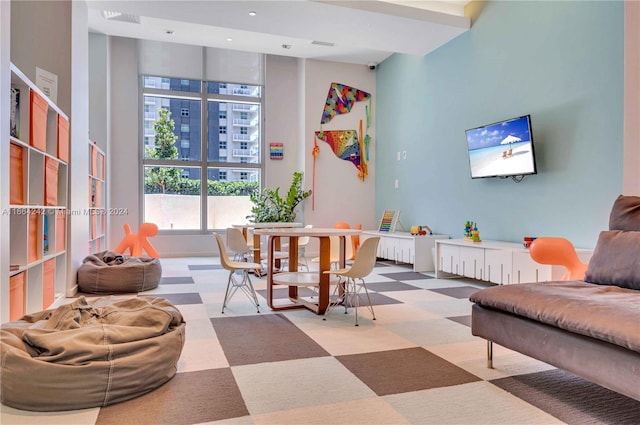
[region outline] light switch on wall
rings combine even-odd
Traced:
[[[397,179],[395,179],[395,181],[394,185],[395,189],[398,189],[399,185],[399,180]]]
[[[401,153],[399,150],[397,153],[397,160],[400,161],[401,157]]]
[[[402,155],[403,159],[407,159],[407,152],[405,149],[403,152],[402,150]]]

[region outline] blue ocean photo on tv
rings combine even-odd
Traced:
[[[530,116],[526,115],[466,130],[471,178],[522,176],[537,173]]]

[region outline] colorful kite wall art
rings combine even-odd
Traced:
[[[312,154],[314,162],[313,177],[313,193],[315,193],[315,161],[320,151],[317,140],[321,140],[327,143],[338,158],[352,162],[358,171],[358,179],[364,181],[368,174],[367,167],[367,162],[369,158],[368,148],[371,139],[368,133],[370,124],[371,94],[343,84],[333,82],[330,87],[321,118],[321,130],[315,132],[314,143]],[[322,125],[328,123],[337,115],[350,113],[354,103],[369,100],[369,105],[365,106],[366,130],[367,134],[363,134],[363,120],[360,119],[359,132],[355,130],[336,130],[326,131],[322,130]],[[312,203],[314,207],[314,200],[312,194]]]
[[[334,82],[331,84],[322,115],[321,124],[329,123],[335,115],[350,113],[353,103],[370,99],[371,95],[368,93],[358,89]]]

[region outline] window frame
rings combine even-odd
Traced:
[[[139,186],[142,194],[139,198],[139,222],[144,222],[145,216],[144,178],[146,166],[196,167],[201,168],[200,217],[200,229],[160,229],[158,234],[175,235],[209,234],[213,231],[219,231],[224,229],[208,229],[208,204],[207,199],[208,169],[213,168],[223,169],[240,168],[249,170],[254,169],[259,169],[258,188],[262,190],[265,168],[264,105],[265,107],[264,85],[251,84],[247,87],[260,87],[260,97],[250,96],[208,93],[207,88],[209,82],[219,83],[219,87],[241,83],[206,80],[200,80],[201,88],[200,93],[149,87],[144,86],[144,76],[161,78],[163,83],[169,84],[172,79],[183,80],[178,77],[167,77],[159,75],[148,75],[140,74],[139,79],[139,139],[138,143],[139,151]],[[147,96],[174,99],[199,100],[201,107],[201,156],[200,160],[192,160],[179,158],[171,160],[160,160],[150,159],[145,157],[144,129],[145,105],[144,98]],[[216,101],[228,103],[243,103],[259,105],[259,145],[260,151],[258,163],[227,162],[225,156],[223,161],[208,161],[208,101]],[[178,138],[176,142],[179,149],[181,142],[181,133],[180,128],[174,129],[174,135],[178,129]],[[180,126],[175,117],[176,127]],[[220,119],[217,115],[210,118]],[[224,181],[228,181],[228,174]]]

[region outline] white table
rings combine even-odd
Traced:
[[[330,299],[330,275],[323,272],[330,270],[331,258],[331,237],[336,236],[340,238],[340,268],[345,266],[345,244],[348,236],[361,234],[361,230],[353,229],[321,228],[282,228],[264,228],[256,229],[254,234],[268,236],[268,245],[267,300],[269,307],[274,310],[282,310],[300,308],[306,308],[318,314],[323,314],[328,307]],[[319,267],[318,272],[298,272],[298,237],[318,237],[320,246]],[[274,255],[277,250],[276,246],[282,237],[289,237],[289,271],[275,274]],[[289,303],[276,305],[273,298],[273,285],[287,285],[289,290]],[[298,286],[318,286],[319,290],[317,301],[312,302],[298,297]]]
[[[253,254],[254,262],[260,263],[261,256],[260,235],[255,233],[255,229],[269,229],[292,228],[296,228],[303,227],[303,224],[298,222],[264,222],[260,223],[256,223],[234,224],[233,227],[240,228],[247,241],[249,237],[249,229],[254,229],[253,242]],[[280,250],[279,242],[276,250]]]

